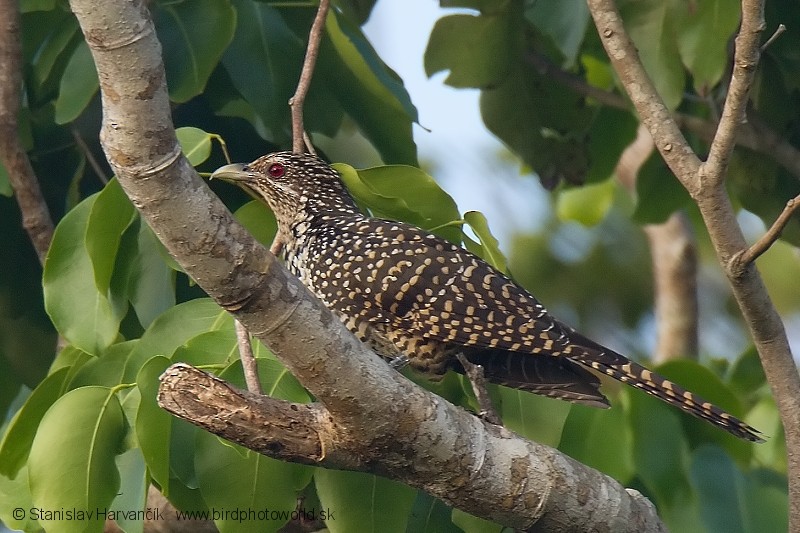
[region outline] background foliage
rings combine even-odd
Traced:
[[[325,524],[332,531],[379,529],[383,531],[495,531],[499,529],[407,487],[371,475],[321,470],[278,462],[232,445],[168,415],[154,403],[158,376],[173,361],[184,361],[243,384],[231,318],[202,294],[168,257],[106,169],[97,140],[100,117],[97,77],[84,38],[64,1],[23,0],[24,104],[20,130],[58,226],[43,273],[20,225],[19,214],[4,172],[0,172],[0,230],[5,237],[0,263],[0,408],[6,419],[0,451],[0,520],[9,527],[35,531],[101,530],[104,521],[96,515],[77,522],[12,513],[13,508],[133,510],[144,507],[147,485],[152,482],[181,510],[262,509],[293,511],[302,497],[304,509],[331,509],[336,517]],[[634,200],[616,186],[612,173],[622,150],[633,139],[638,121],[625,105],[606,105],[541,70],[543,65],[569,74],[587,86],[621,95],[583,1],[442,0],[442,17],[433,30],[423,59],[428,74],[447,70],[446,84],[481,90],[480,107],[485,124],[508,148],[525,173],[552,191],[555,215],[538,234],[516,236],[506,260],[480,212],[461,213],[453,200],[418,165],[412,129],[418,114],[400,79],[379,57],[361,30],[375,2],[339,0],[328,17],[319,61],[306,108],[306,126],[320,143],[347,154],[337,135],[363,136],[387,166],[358,170],[341,163],[337,167],[363,207],[380,216],[407,220],[472,249],[531,289],[558,315],[607,341],[612,330],[635,331],[649,323],[652,290],[646,247],[636,224],[659,222],[680,208],[696,219],[687,196],[656,155],[643,167]],[[651,497],[670,528],[677,531],[778,531],[786,529],[785,451],[779,421],[754,350],[732,359],[708,352],[705,367],[688,360],[670,362],[657,370],[759,427],[769,438],[767,444],[751,445],[694,420],[638,392],[607,384],[613,407],[601,412],[502,388],[492,390],[506,425],[523,435],[558,448]],[[290,146],[288,99],[294,91],[315,6],[303,1],[185,0],[150,3],[163,51],[170,93],[184,151],[199,170],[208,172],[224,162],[215,143],[224,138],[236,162]],[[671,109],[713,121],[724,97],[739,6],[734,0],[624,0],[619,6],[650,74]],[[797,147],[799,143],[800,29],[791,28],[764,53],[751,103],[759,120]],[[768,153],[737,149],[729,183],[737,204],[769,222],[800,188],[798,176]],[[762,267],[781,311],[797,314],[798,255],[786,244],[771,250]],[[258,238],[268,244],[275,229],[270,212],[225,184],[210,183]],[[295,401],[310,401],[306,392],[263,345],[256,349],[262,381],[268,394]],[[456,375],[438,384],[422,383],[459,405],[472,406],[471,392]],[[800,17],[795,1],[768,2],[768,28]],[[222,518],[215,522],[221,531],[251,531],[255,524]],[[641,338],[632,334],[610,339],[641,357]],[[712,319],[740,329],[727,304],[717,306]],[[800,223],[795,219],[784,234],[787,244],[800,241]],[[726,302],[730,297],[709,280],[708,296]],[[142,522],[117,517],[125,531],[141,531]],[[278,530],[287,520],[259,522],[259,530]],[[703,138],[689,136],[699,154],[708,150]],[[696,225],[701,247],[708,254],[703,229]],[[57,334],[65,344],[55,351]]]

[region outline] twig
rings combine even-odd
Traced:
[[[495,409],[487,390],[487,384],[482,366],[469,361],[464,354],[458,353],[456,357],[464,369],[466,375],[472,386],[480,411],[479,415],[487,422],[496,425],[502,425],[501,420]]]
[[[246,385],[249,392],[257,394],[263,394],[263,391],[258,373],[257,361],[254,356],[249,331],[237,320],[235,320],[235,328],[237,336],[238,346]]]
[[[749,94],[755,75],[760,56],[760,49],[758,42],[765,26],[763,0],[750,1],[744,0],[742,4],[742,21],[735,43],[733,69],[727,94],[716,134],[711,144],[706,162],[702,164],[698,177],[701,182],[708,180],[710,186],[720,185],[726,176],[729,163],[736,142],[737,128],[746,121],[746,111]]]
[[[71,133],[77,145],[90,165],[100,181],[105,185],[107,184],[109,180],[105,173],[104,169],[100,165],[96,158],[94,156],[78,130],[74,127],[71,128]]]
[[[779,237],[792,216],[800,207],[800,194],[792,199],[788,200],[782,212],[777,218],[772,225],[754,244],[732,259],[738,270],[744,269],[769,249]]]
[[[0,159],[6,170],[21,212],[22,224],[30,239],[41,264],[43,264],[52,239],[54,226],[34,171],[18,136],[18,116],[20,103],[21,69],[20,23],[18,2],[10,0],[0,0],[0,77],[3,81],[0,85]]]
[[[305,143],[304,138],[303,105],[309,89],[317,58],[326,16],[329,6],[329,0],[320,0],[319,7],[311,28],[305,58],[296,91],[289,101],[291,110],[292,132],[292,148],[295,153],[303,152]]]
[[[772,35],[760,48],[760,52],[762,53],[780,37],[786,30],[786,26],[781,23],[776,29]]]

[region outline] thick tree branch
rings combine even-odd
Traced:
[[[53,223],[33,169],[19,138],[18,131],[18,116],[20,107],[21,71],[20,19],[18,2],[11,0],[0,0],[0,159],[7,173],[22,215],[22,225],[28,234],[42,266],[51,242],[54,229]]]
[[[388,366],[347,331],[343,325],[238,224],[180,154],[171,121],[160,48],[143,2],[75,0],[71,4],[90,46],[97,68],[102,93],[104,120],[101,139],[108,158],[122,186],[169,251],[202,288],[268,346],[321,403],[335,421],[337,445],[324,450],[324,460],[341,467],[368,470],[419,487],[457,507],[518,529],[534,527],[551,531],[663,531],[650,503],[635,491],[627,491],[611,479],[547,447],[527,441],[502,428],[487,426],[475,417],[411,383]]]
[[[734,295],[749,329],[777,404],[786,435],[789,493],[789,530],[800,530],[800,375],[794,362],[782,321],[770,299],[760,275],[752,263],[743,270],[737,269],[735,259],[747,246],[722,180],[724,175],[737,127],[743,117],[749,85],[758,55],[759,40],[758,34],[763,28],[763,0],[746,0],[742,2],[742,27],[744,35],[736,40],[735,86],[723,113],[723,122],[718,129],[718,139],[712,142],[715,156],[702,166],[682,138],[675,122],[665,111],[663,104],[644,70],[612,0],[587,0],[604,46],[642,120],[651,132],[662,155],[676,176],[697,202],[719,260],[727,275]]]

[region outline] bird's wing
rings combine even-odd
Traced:
[[[324,278],[319,282],[329,304],[348,312],[357,312],[366,319],[377,322],[391,322],[392,326],[431,339],[464,346],[559,356],[570,343],[563,328],[532,295],[475,255],[445,240],[409,225],[377,218],[336,218],[336,245],[321,246],[312,250]]]

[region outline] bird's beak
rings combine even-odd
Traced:
[[[251,172],[245,171],[246,164],[228,164],[217,169],[211,174],[210,179],[218,179],[235,182],[240,181],[249,181],[253,176]]]

